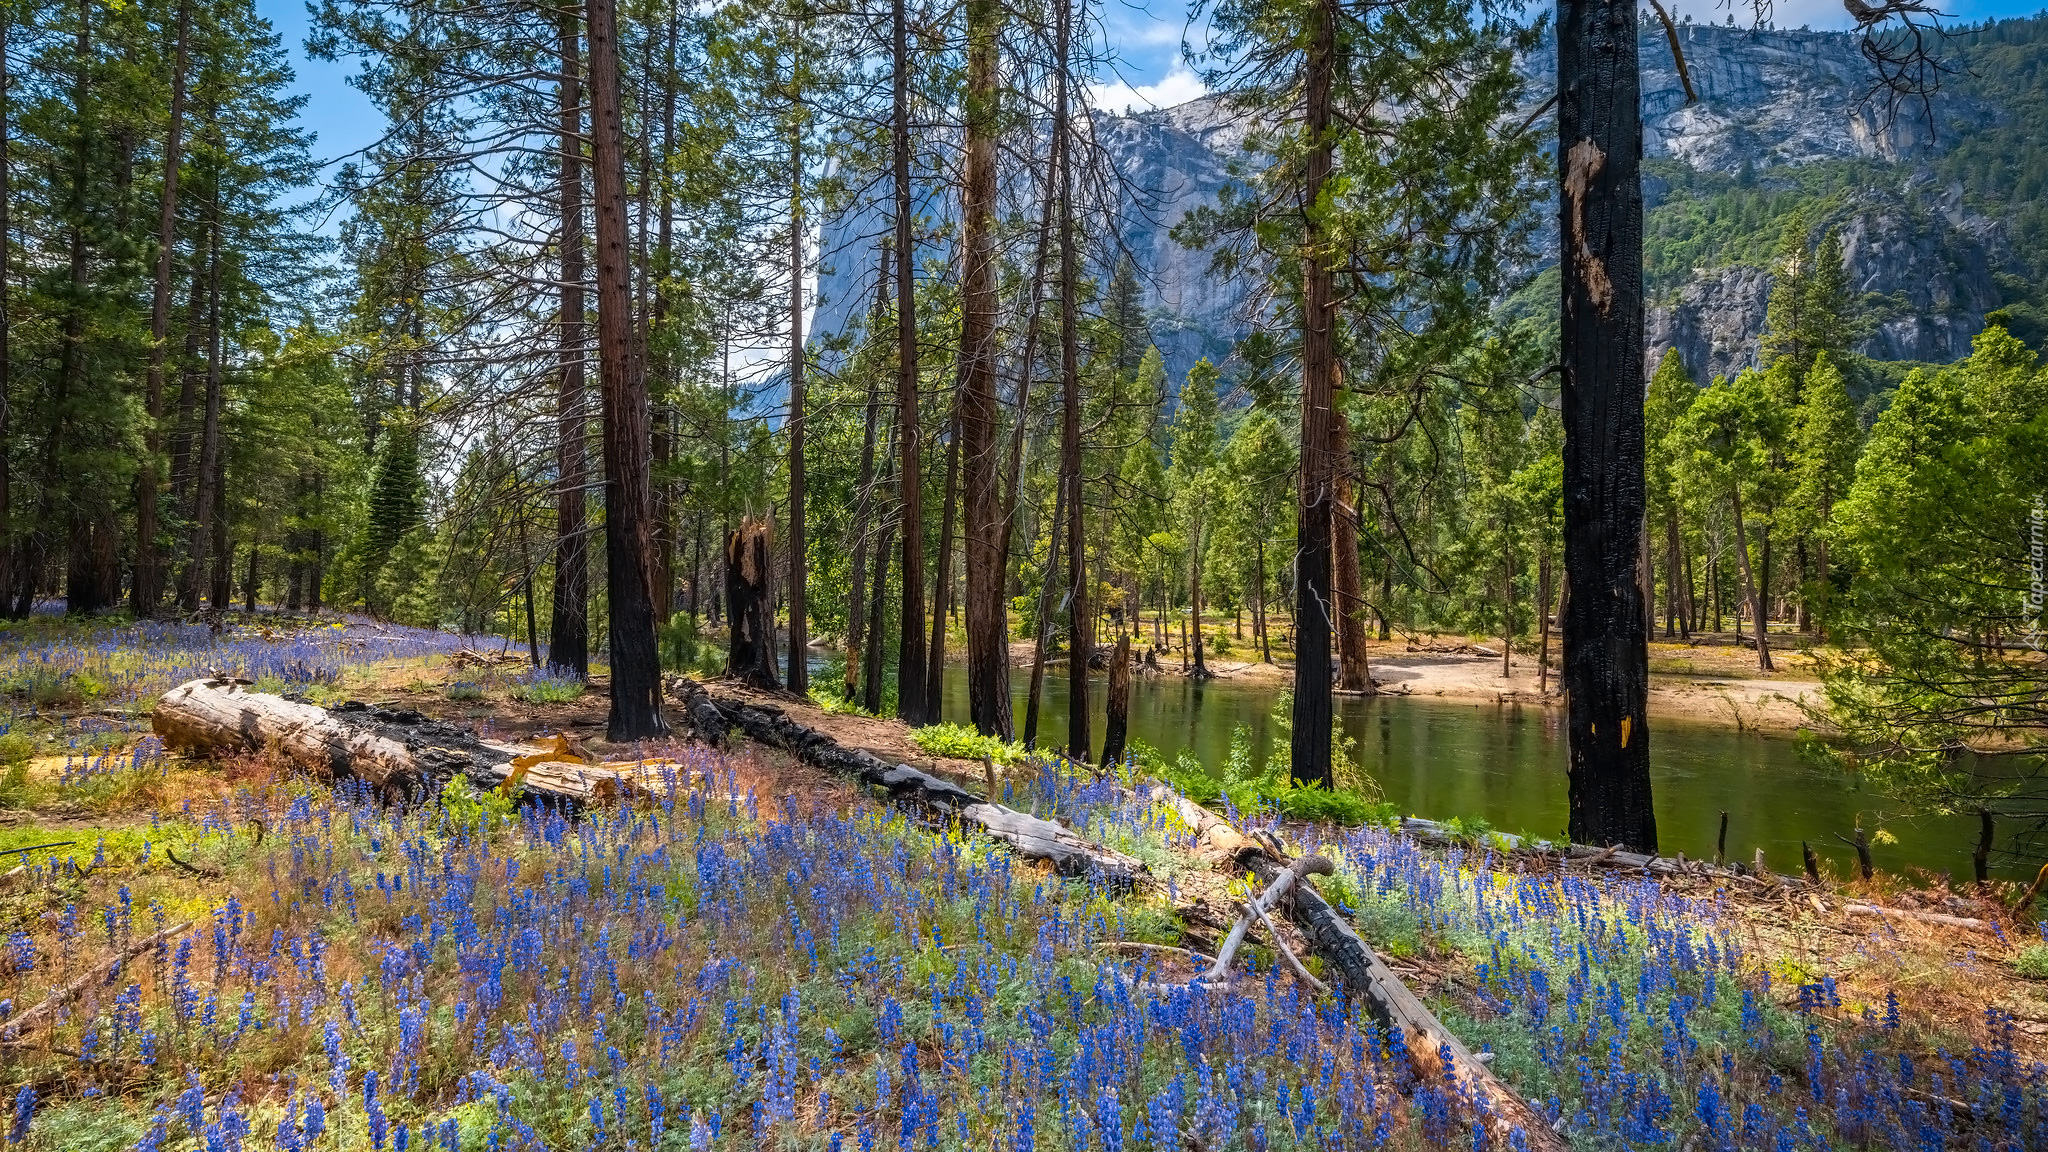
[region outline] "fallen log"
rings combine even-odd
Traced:
[[[1521,1128],[1527,1148],[1544,1152],[1563,1152],[1567,1145],[1541,1114],[1504,1083],[1439,1020],[1311,885],[1299,884],[1285,903],[1288,917],[1351,994],[1360,998],[1381,1027],[1399,1028],[1416,1071],[1427,1078],[1442,1078],[1467,1091],[1482,1107],[1497,1147],[1511,1147],[1511,1129]],[[1171,804],[1199,839],[1228,854],[1232,862],[1249,870],[1260,884],[1277,884],[1290,866],[1270,849],[1238,831],[1224,819],[1162,784],[1140,790],[1154,802]]]
[[[671,692],[683,706],[683,717],[694,738],[714,748],[724,748],[729,726],[723,715],[700,684],[686,677],[679,677],[671,682]]]
[[[1843,911],[1847,916],[1883,918],[1898,917],[1952,928],[1981,931],[1993,931],[1993,924],[1982,919],[1915,910],[1888,908],[1874,905],[1851,903],[1844,905]]]
[[[1768,873],[1746,874],[1730,868],[1628,851],[1614,846],[1607,847],[1534,841],[1509,833],[1491,833],[1492,837],[1510,852],[1561,853],[1564,862],[1592,867],[1607,867],[1645,872],[1659,877],[1704,876],[1719,879],[1747,878],[1793,885],[1794,879]],[[1437,847],[1457,846],[1470,843],[1453,835],[1439,822],[1406,816],[1400,823],[1400,830],[1420,842]]]
[[[249,691],[245,682],[216,678],[189,682],[163,695],[152,715],[152,729],[167,747],[196,755],[273,750],[322,780],[361,779],[391,802],[422,800],[458,774],[480,789],[510,788],[536,797],[582,805],[660,790],[663,782],[658,763],[591,763],[570,749],[568,741],[557,737],[552,747],[498,744],[481,740],[468,728],[433,720],[413,710],[377,707],[352,701],[332,710],[278,695]]]
[[[861,783],[884,794],[894,803],[927,809],[981,831],[1027,858],[1046,861],[1061,875],[1098,877],[1112,887],[1132,887],[1150,881],[1149,869],[1139,860],[1096,844],[1058,824],[983,799],[958,786],[904,764],[892,765],[869,752],[845,747],[826,734],[798,722],[774,706],[711,698],[704,696],[731,723],[756,742],[789,752],[806,764]],[[670,681],[673,695],[704,691],[696,682],[680,677]]]

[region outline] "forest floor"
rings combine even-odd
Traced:
[[[407,1125],[420,1146],[754,1148],[767,1130],[822,1148],[833,1131],[862,1147],[926,1139],[941,1148],[1364,1147],[1474,1147],[1355,1012],[1316,1013],[1260,937],[1251,975],[1207,1007],[1116,993],[1119,970],[1167,980],[1170,967],[1122,945],[1209,946],[1167,895],[1222,884],[1176,821],[1084,767],[1036,760],[1004,774],[1002,793],[1149,864],[1162,889],[1117,898],[880,809],[854,787],[744,741],[723,756],[677,742],[638,750],[685,760],[680,795],[576,819],[503,814],[489,795],[387,810],[293,774],[260,754],[213,764],[165,755],[140,733],[154,690],[65,696],[42,680],[42,704],[9,722],[73,744],[62,757],[31,757],[0,798],[0,917],[0,1031],[56,989],[76,989],[69,1013],[10,1037],[0,1090],[28,1149],[233,1146],[243,1133],[280,1131],[280,1147],[392,1148]],[[1661,879],[1510,853],[1490,838],[1432,848],[1394,829],[1280,826],[1251,815],[1299,851],[1323,850],[1338,870],[1318,883],[1413,990],[1581,1147],[1887,1147],[1988,1135],[1996,1146],[2035,1146],[2048,1056],[2048,946],[2008,885],[1954,890],[1922,876],[1790,885],[1704,875]],[[409,637],[396,649],[351,641],[326,652],[308,696],[389,701],[512,739],[559,731],[606,758],[604,680],[567,700],[527,700],[530,677],[451,640]],[[940,772],[980,791],[982,765],[924,756],[904,725],[775,698],[795,718],[852,745]],[[192,943],[135,957],[132,982],[90,976],[124,941],[189,920]],[[194,648],[281,646],[313,642],[280,629],[266,638],[184,637]],[[1395,674],[1455,657],[1387,651],[1375,670]],[[126,667],[118,650],[78,646],[85,662]],[[1913,910],[1983,920],[1982,929],[1929,923]],[[1859,901],[1893,910],[1884,918],[1850,914]]]

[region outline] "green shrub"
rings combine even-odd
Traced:
[[[985,754],[997,763],[1007,765],[1020,761],[1024,755],[1023,745],[981,735],[971,727],[954,723],[943,723],[915,729],[911,737],[921,750],[932,756],[979,761]]]
[[[465,777],[454,776],[444,785],[441,795],[441,804],[454,822],[464,827],[475,827],[479,821],[487,818],[491,824],[499,823],[513,815],[517,803],[513,797],[496,789],[477,789]]]
[[[2015,972],[2024,978],[2038,980],[2048,980],[2048,944],[2033,944],[2021,950],[2014,963]]]
[[[35,750],[35,742],[27,733],[8,731],[0,734],[0,766],[10,769],[26,766],[33,757]]]
[[[1347,788],[1330,789],[1317,785],[1298,785],[1291,780],[1284,756],[1270,756],[1263,772],[1253,771],[1249,729],[1241,724],[1235,731],[1218,773],[1212,776],[1191,753],[1183,751],[1173,764],[1158,773],[1191,798],[1205,804],[1226,800],[1239,811],[1273,810],[1290,819],[1351,825],[1372,824],[1391,827],[1398,823],[1399,813],[1395,806],[1364,790]]]
[[[448,685],[444,692],[446,698],[452,701],[473,701],[482,699],[485,694],[481,685],[471,681],[463,681]]]
[[[1228,656],[1232,650],[1232,643],[1230,633],[1226,631],[1218,631],[1215,635],[1211,644],[1211,651],[1218,656]]]

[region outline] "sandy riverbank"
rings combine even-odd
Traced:
[[[1767,678],[1758,673],[1750,650],[1729,646],[1692,646],[1680,643],[1651,644],[1650,713],[1654,716],[1730,725],[1742,730],[1789,732],[1810,724],[1803,703],[1819,700],[1819,682],[1811,674],[1811,659],[1795,651],[1772,653],[1781,670]],[[1544,692],[1534,658],[1515,653],[1511,675],[1503,677],[1500,656],[1416,650],[1416,646],[1399,640],[1369,644],[1370,672],[1381,692],[1535,706],[1561,706],[1554,667]],[[1292,666],[1223,657],[1207,661],[1215,679],[1284,686],[1292,681]],[[1028,669],[1032,645],[1022,642],[1012,647],[1013,663]],[[1184,676],[1178,656],[1162,658],[1160,676]],[[1430,640],[1429,647],[1451,647],[1457,639]]]

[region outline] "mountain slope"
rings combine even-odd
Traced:
[[[1815,233],[1839,227],[1850,284],[1862,299],[1866,332],[1858,351],[1876,360],[1945,362],[1965,354],[1987,311],[2004,306],[2018,318],[2013,330],[2038,341],[2048,293],[2048,15],[2044,15],[1959,33],[1946,44],[1945,57],[1959,67],[1926,116],[1913,104],[1890,116],[1868,99],[1873,73],[1851,34],[1685,24],[1679,37],[1700,102],[1688,107],[1662,31],[1648,26],[1642,32],[1647,271],[1651,298],[1648,366],[1673,347],[1700,381],[1755,363],[1771,282],[1770,261],[1787,215],[1802,211]],[[1170,109],[1098,119],[1102,145],[1142,204],[1126,204],[1124,242],[1139,264],[1154,335],[1176,379],[1202,354],[1219,360],[1244,330],[1251,285],[1208,276],[1206,255],[1180,248],[1168,230],[1190,208],[1214,198],[1244,133],[1213,98]],[[836,223],[827,248],[847,253],[821,281],[818,332],[840,332],[855,317],[873,280],[873,253],[848,242],[877,219]],[[1555,307],[1555,273],[1540,270],[1508,303],[1509,311],[1542,318]],[[1532,109],[1554,86],[1554,53],[1545,45],[1526,65]],[[1531,206],[1549,226],[1538,243],[1554,249],[1554,206]]]

